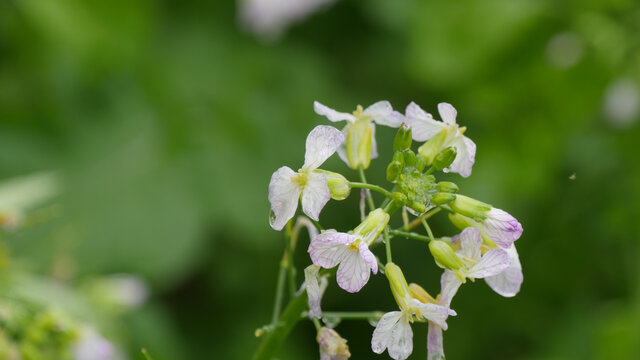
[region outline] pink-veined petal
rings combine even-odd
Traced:
[[[396,324],[396,326],[392,329],[391,336],[387,349],[390,357],[396,360],[405,360],[411,355],[413,348],[413,335],[411,327],[406,315],[404,313],[403,315]]]
[[[327,179],[325,173],[313,172],[308,173],[307,182],[302,192],[302,200],[301,198],[303,212],[312,219],[318,221],[319,219],[319,215],[322,209],[330,199],[330,192],[327,183]]]
[[[402,124],[403,118],[401,114],[393,111],[391,104],[387,101],[379,101],[368,107],[363,111],[363,116],[369,116],[372,120],[374,122],[381,125],[397,128]]]
[[[347,121],[352,122],[356,120],[356,119],[352,114],[348,113],[339,112],[326,106],[322,104],[317,101],[314,101],[314,110],[318,115],[325,116],[329,120],[333,122],[342,121]]]
[[[392,311],[384,314],[379,320],[373,333],[371,344],[372,348],[372,351],[378,354],[382,354],[388,346],[391,339],[391,334],[396,325],[400,319],[403,315],[403,313],[399,311]]]
[[[415,141],[426,141],[428,140],[443,130],[446,126],[444,123],[434,120],[431,114],[427,113],[412,101],[407,107],[405,111],[405,123],[412,127],[412,136]]]
[[[455,125],[456,123],[457,111],[451,104],[442,102],[444,103],[438,103],[438,110],[441,117],[444,122],[450,125]]]
[[[444,171],[457,173],[464,177],[468,177],[471,175],[473,166],[475,161],[476,146],[473,141],[463,135],[457,134],[446,146],[454,146],[457,152],[456,157],[450,166]]]
[[[375,135],[376,131],[375,124],[372,122],[370,125],[372,131],[371,134],[371,159],[374,159],[378,157],[377,144],[376,137]]]
[[[501,249],[492,249],[483,255],[481,259],[469,270],[466,276],[473,278],[486,278],[484,277],[495,275],[503,271],[509,267],[510,263],[509,256],[505,250]]]
[[[482,223],[484,235],[488,237],[503,248],[509,248],[513,242],[520,238],[523,231],[522,225],[512,216],[501,209],[493,208],[486,213],[487,218]]]
[[[316,127],[308,134],[306,141],[305,161],[302,169],[309,171],[314,170],[324,163],[331,155],[333,155],[344,141],[345,137],[341,132],[332,126],[321,125]]]
[[[307,293],[309,308],[309,313],[308,311],[309,318],[315,317],[317,318],[321,318],[321,298],[324,291],[321,286],[319,276],[318,276],[320,267],[316,265],[310,265],[304,270],[305,282],[304,280],[305,288]]]
[[[281,230],[285,225],[295,214],[302,189],[301,191],[298,183],[292,181],[291,179],[296,173],[288,167],[285,166],[280,168],[272,175],[269,186],[269,193],[268,198],[271,204],[271,208],[275,216],[270,224],[274,230]]]
[[[429,322],[428,329],[427,342],[428,360],[444,360],[445,358],[443,348],[443,338],[442,329],[436,324],[432,322]]]
[[[514,297],[520,290],[521,285],[523,281],[523,276],[522,269],[518,254],[514,243],[506,250],[509,255],[510,260],[510,264],[508,268],[499,274],[484,278],[488,285],[498,294],[505,297]]]
[[[350,166],[348,160],[346,150],[346,141],[343,141],[339,147],[338,146],[337,152],[340,159],[348,166]],[[341,132],[346,140],[346,138],[348,133],[348,126],[350,125],[346,125],[341,131]]]
[[[447,327],[446,320],[449,316],[453,316],[457,315],[455,311],[447,307],[431,303],[423,303],[416,299],[411,299],[409,302],[410,306],[417,307],[421,315],[428,320],[435,322],[439,326],[446,331]]]
[[[358,238],[349,234],[336,232],[335,230],[327,230],[314,238],[307,249],[313,263],[324,268],[334,268],[351,250],[348,249],[347,245]]]
[[[473,260],[479,260],[481,257],[481,249],[482,239],[480,230],[472,227],[467,227],[459,234],[452,239],[452,243],[460,242],[460,250],[456,252],[459,255],[465,256]]]
[[[378,270],[378,265],[377,260],[375,256],[369,249],[367,245],[363,240],[359,245],[359,251],[360,255],[365,262],[370,268],[373,273],[373,274],[377,274]]]
[[[439,304],[446,306],[450,306],[452,300],[462,283],[460,279],[456,276],[454,272],[450,270],[445,270],[441,277],[441,291],[440,295]]]
[[[359,251],[348,250],[340,262],[336,277],[338,285],[347,292],[354,293],[359,291],[368,282],[370,275],[370,268],[366,261],[360,256]]]

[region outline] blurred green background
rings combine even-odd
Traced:
[[[39,214],[39,219],[1,236],[8,263],[2,271],[28,274],[75,290],[89,278],[122,273],[137,275],[149,285],[150,297],[141,308],[109,320],[116,330],[100,329],[136,360],[143,346],[157,359],[248,359],[258,345],[254,330],[270,321],[278,265],[283,249],[283,236],[268,226],[267,186],[272,172],[284,164],[296,169],[303,163],[305,135],[316,125],[329,123],[312,112],[314,99],[345,112],[386,98],[400,111],[412,100],[434,113],[438,102],[451,102],[459,111],[458,121],[479,147],[471,178],[448,177],[459,184],[463,192],[508,211],[520,220],[525,232],[517,243],[526,281],[516,298],[501,298],[480,281],[462,288],[452,305],[459,315],[449,320],[444,349],[449,359],[640,359],[640,248],[638,238],[640,230],[640,2],[629,0],[604,1],[496,0],[336,1],[276,36],[256,35],[241,25],[240,3],[225,1],[141,1],[1,0],[0,5],[0,180],[42,172],[53,172],[61,185],[58,195],[26,213]],[[359,294],[349,295],[330,284],[324,303],[325,310],[394,310],[385,277],[377,276]],[[402,265],[407,277],[437,294],[440,273],[422,243],[394,244],[394,260]],[[312,323],[301,322],[284,346],[281,359],[318,359]],[[364,322],[345,321],[336,328],[349,341],[353,359],[377,359],[370,350],[371,326]],[[321,223],[345,231],[359,221],[356,191],[347,201],[330,203],[322,213]],[[379,157],[370,168],[370,181],[383,185],[394,130],[378,127]],[[414,326],[414,359],[426,358],[426,326]],[[323,166],[355,180],[357,175],[335,157]],[[456,234],[444,215],[433,219],[438,235]],[[305,238],[295,258],[300,269],[309,264]],[[44,286],[40,291],[43,298],[53,297]]]

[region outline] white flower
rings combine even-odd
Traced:
[[[123,360],[124,356],[120,352],[112,343],[101,335],[95,330],[93,328],[87,327],[82,330],[78,339],[73,348],[73,360]]]
[[[320,351],[320,360],[345,360],[351,357],[347,343],[347,341],[343,338],[334,330],[323,326],[318,332],[316,339],[319,345]]]
[[[522,267],[519,258],[515,245],[516,244],[511,244],[511,246],[505,250],[509,254],[510,266],[503,271],[495,275],[486,277],[485,280],[490,287],[498,294],[505,297],[513,297],[519,292],[523,279]]]
[[[344,140],[342,133],[331,126],[317,126],[309,134],[306,140],[306,149],[304,165],[298,172],[294,172],[291,168],[284,166],[280,168],[272,175],[269,187],[269,200],[276,219],[271,219],[271,226],[276,230],[281,230],[284,226],[294,215],[298,205],[298,200],[301,196],[303,212],[312,219],[317,221],[321,210],[330,198],[330,192],[327,183],[327,178],[324,173],[314,171],[332,155]]]
[[[375,135],[375,123],[386,126],[397,128],[403,123],[404,119],[403,115],[393,110],[391,104],[387,101],[379,101],[364,109],[359,105],[353,114],[339,112],[316,101],[314,103],[314,109],[317,114],[324,116],[332,122],[347,121],[347,124],[342,131],[345,136],[346,141],[338,150],[338,154],[343,161],[353,169],[357,169],[361,167],[364,169],[369,168],[370,160],[378,156]]]
[[[310,317],[321,318],[322,314],[321,307],[321,302],[322,296],[328,285],[327,277],[319,277],[319,271],[320,267],[312,264],[305,268],[304,273],[305,279],[304,286],[307,293],[309,309],[308,316]]]
[[[465,229],[459,234],[452,238],[452,245],[460,244],[460,248],[455,253],[462,262],[464,266],[454,272],[461,283],[465,282],[466,278],[476,279],[477,278],[484,278],[498,274],[508,268],[511,262],[508,254],[504,249],[498,248],[489,250],[482,256],[481,251],[482,240],[480,230],[470,227]]]
[[[438,109],[443,121],[436,121],[431,114],[426,112],[412,101],[407,107],[405,113],[405,121],[412,129],[413,139],[417,141],[426,141],[445,131],[445,135],[443,143],[436,150],[436,154],[442,149],[449,147],[454,147],[457,153],[456,157],[449,167],[450,168],[444,170],[457,173],[464,177],[470,176],[475,159],[476,147],[475,143],[463,134],[466,128],[459,128],[456,122],[457,111],[453,106],[447,103],[442,103],[438,104]]]
[[[457,204],[476,200],[460,195],[456,195],[456,199],[449,204],[457,214],[449,214],[450,219],[454,225],[461,229],[468,227],[473,227],[479,229],[483,238],[488,242],[492,242],[505,249],[509,248],[514,242],[520,238],[523,232],[523,228],[516,218],[503,210],[489,206],[489,210],[478,212],[481,215],[475,220],[468,216],[473,216],[474,211],[468,212]]]

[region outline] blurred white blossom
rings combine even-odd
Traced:
[[[627,128],[637,121],[640,114],[640,90],[637,83],[630,79],[625,77],[614,80],[607,88],[604,97],[604,109],[606,120],[612,127],[619,128]]]
[[[280,35],[291,25],[301,21],[320,8],[333,2],[336,0],[239,0],[240,13],[240,18],[243,25],[251,31],[262,36],[273,38]]]

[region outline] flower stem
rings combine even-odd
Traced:
[[[427,222],[424,218],[420,218],[422,223],[424,226],[428,234],[431,241],[434,241],[435,239],[432,232],[430,227]]]
[[[380,193],[384,195],[389,198],[393,197],[392,196],[392,193],[381,187],[376,185],[360,182],[350,182],[350,186],[353,188],[362,188],[372,190]]]
[[[266,333],[262,342],[254,354],[251,360],[271,360],[276,357],[285,340],[297,322],[302,319],[301,315],[307,306],[307,296],[305,291],[304,293],[291,299],[291,300],[278,320],[277,324],[272,331]]]
[[[383,237],[385,242],[386,253],[386,257],[387,263],[388,263],[392,262],[391,245],[391,238],[389,235],[389,230],[386,226],[383,233]]]
[[[320,322],[317,318],[314,317],[311,319],[316,329],[316,331],[320,331],[320,330],[322,326]]]
[[[396,230],[390,230],[389,233],[394,236],[408,238],[425,242],[428,242],[432,240],[431,238],[426,236],[411,232],[408,232]]]
[[[370,193],[371,192],[365,192],[366,194],[365,193],[366,200],[370,210],[371,211],[375,210],[375,205],[372,197]],[[363,167],[359,167],[358,170],[360,178],[362,183],[367,184],[368,184],[365,175]]]
[[[276,322],[280,315],[280,311],[282,304],[284,285],[287,269],[282,260],[281,262],[278,275],[274,307],[271,325],[275,325]]]
[[[426,220],[428,219],[442,210],[442,208],[438,207],[434,208],[422,215],[418,218],[415,219],[404,228],[407,231],[412,229],[418,226],[421,222],[420,218],[424,218]]]
[[[296,290],[295,269],[293,262],[292,229],[292,219],[287,224],[286,230],[285,234],[286,244],[285,256],[283,260],[285,263],[288,273],[289,294],[290,298],[294,298]]]

